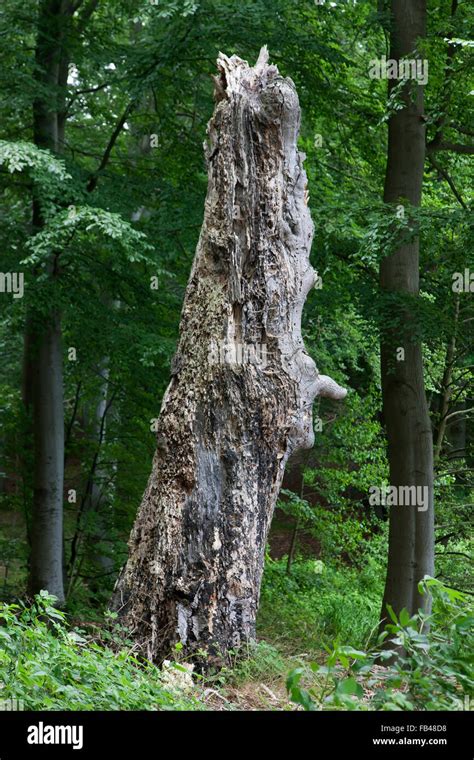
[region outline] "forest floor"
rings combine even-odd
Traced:
[[[224,687],[218,691],[210,688],[205,690],[201,699],[208,709],[219,711],[237,710],[250,711],[294,710],[299,708],[289,701],[284,677],[269,678],[267,682],[248,681],[235,686]]]
[[[182,689],[179,671],[171,674],[177,683],[173,685],[179,704],[189,696],[198,709],[221,711],[290,711],[303,709],[290,700],[286,686],[289,673],[298,667],[311,673],[311,666],[325,664],[334,641],[364,647],[368,633],[376,622],[379,608],[381,574],[377,562],[362,569],[352,568],[344,563],[324,561],[320,542],[308,531],[298,530],[295,559],[288,574],[287,559],[293,537],[294,519],[278,509],[271,530],[257,626],[258,642],[215,675],[203,677],[192,675]],[[67,626],[84,637],[88,647],[104,648],[105,656],[109,645],[113,650],[120,645],[123,634],[114,630],[114,622],[103,615],[110,593],[105,587],[99,605],[84,585],[71,600],[66,611]],[[4,567],[0,569],[0,598],[8,602],[20,597],[26,575],[26,548],[24,518],[18,511],[0,510],[0,521]],[[68,676],[66,671],[60,678],[61,689],[67,683]],[[99,653],[95,650],[97,661],[91,668],[101,667]],[[78,671],[83,667],[78,660],[74,668]],[[55,643],[48,638],[48,645],[54,649]],[[134,680],[132,667],[127,676]]]

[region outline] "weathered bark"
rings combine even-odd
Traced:
[[[383,327],[381,350],[383,409],[387,432],[390,484],[397,487],[408,486],[426,487],[429,498],[428,508],[421,512],[417,506],[391,506],[390,511],[389,552],[386,583],[381,618],[387,618],[386,605],[390,604],[398,614],[404,606],[412,614],[420,607],[428,608],[429,600],[418,593],[417,584],[425,574],[434,575],[433,464],[432,433],[424,385],[421,341],[416,336],[417,319],[407,299],[415,300],[419,292],[419,240],[417,236],[411,242],[403,243],[381,261],[380,282],[382,291],[389,291],[400,295],[399,327]],[[423,116],[423,88],[412,82],[404,90],[404,107],[390,117],[388,132],[388,151],[384,195],[384,202],[391,204],[408,202],[413,206],[420,206],[425,152],[425,128]],[[405,56],[414,58],[418,39],[425,35],[426,17],[426,0],[391,0],[392,20],[390,58],[398,61]],[[405,350],[405,361],[397,361],[396,351],[399,346]],[[389,83],[389,90],[399,82],[392,79]],[[412,96],[411,84],[416,92]]]
[[[209,124],[207,154],[209,178],[204,221],[182,311],[178,349],[173,362],[172,378],[162,403],[153,468],[131,536],[129,558],[115,589],[113,603],[150,660],[160,661],[179,640],[189,656],[206,649],[211,659],[254,637],[266,537],[287,459],[293,450],[313,445],[312,402],[319,392],[343,399],[345,390],[319,375],[312,359],[305,353],[300,326],[303,304],[316,276],[308,261],[313,229],[307,204],[306,177],[296,143],[301,116],[293,81],[281,77],[264,48],[254,69],[236,56],[219,55],[215,113]],[[226,360],[239,345],[264,347],[268,356],[232,365]],[[223,341],[228,353],[218,350]]]

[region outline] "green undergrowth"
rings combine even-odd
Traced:
[[[474,706],[474,664],[472,654],[472,635],[474,631],[474,606],[469,596],[444,585],[438,580],[427,576],[419,585],[420,592],[432,596],[432,612],[428,615],[420,611],[412,617],[404,608],[398,616],[389,608],[391,621],[372,647],[365,651],[349,646],[334,645],[324,663],[311,662],[290,671],[287,681],[287,688],[292,701],[307,710],[341,709],[350,710],[418,711],[429,710],[472,710]]]
[[[362,569],[326,564],[319,560],[300,560],[293,563],[290,576],[286,572],[286,558],[276,561],[267,561],[264,575],[258,623],[258,632],[261,637],[274,643],[281,649],[292,653],[319,652],[325,645],[329,645],[336,639],[342,644],[364,647],[377,625],[383,588],[383,571],[378,563],[369,557]]]
[[[122,638],[123,632],[118,632],[115,622],[110,624],[109,645],[91,640],[83,630],[69,628],[64,613],[54,607],[54,598],[42,591],[31,606],[12,604],[0,604],[0,699],[3,703],[9,700],[18,700],[24,710],[194,710],[203,708],[198,700],[179,689],[164,687],[162,672],[153,665],[138,659],[134,653],[132,642]],[[106,630],[101,637],[108,639]],[[119,636],[121,647],[117,647]]]

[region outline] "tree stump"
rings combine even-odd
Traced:
[[[305,351],[301,335],[301,313],[307,295],[316,279],[309,261],[313,227],[307,203],[306,177],[297,143],[301,110],[293,82],[268,63],[268,52],[264,47],[254,68],[236,56],[219,55],[215,111],[209,123],[207,144],[208,184],[204,220],[182,310],[178,348],[172,364],[172,376],[161,406],[153,468],[129,542],[129,558],[117,583],[112,603],[150,661],[160,662],[179,641],[186,655],[194,656],[205,650],[211,662],[225,660],[227,651],[253,639],[267,536],[287,459],[295,450],[313,446],[312,403],[318,394],[342,399],[347,392],[329,378],[319,374],[313,361]]]

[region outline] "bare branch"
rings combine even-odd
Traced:
[[[474,407],[470,407],[472,408],[457,410],[448,414],[445,418],[446,421],[450,419],[455,416],[460,415],[458,414],[466,415],[469,413],[474,411]]]
[[[66,106],[66,110],[67,112],[78,97],[83,94],[95,93],[103,89],[111,84],[110,82],[106,82],[101,84],[94,87],[87,88],[75,91],[72,95]]]
[[[131,101],[120,118],[112,134],[108,144],[105,150],[100,164],[97,170],[90,178],[87,187],[88,192],[92,192],[97,185],[100,173],[104,170],[108,163],[113,149],[127,119],[134,107],[135,103]]]
[[[470,145],[458,143],[453,143],[448,141],[442,140],[437,141],[432,141],[427,145],[427,149],[428,153],[439,151],[451,151],[462,154],[474,154],[474,145]]]
[[[428,154],[428,159],[432,165],[445,180],[448,184],[452,191],[454,195],[462,207],[466,210],[469,209],[455,185],[454,182],[449,174],[434,158],[429,152]]]

